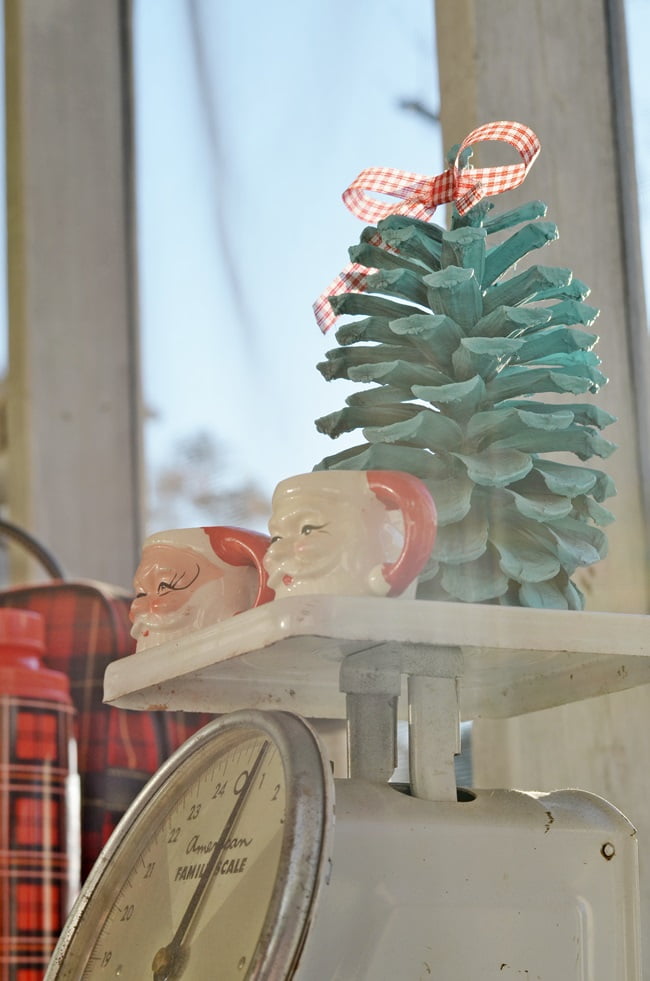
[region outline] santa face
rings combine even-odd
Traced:
[[[386,556],[385,528],[387,524],[386,511],[366,486],[360,482],[361,492],[356,497],[301,488],[295,491],[291,488],[275,495],[269,528],[272,538],[264,560],[269,585],[278,597],[308,593],[361,595],[366,594],[386,595],[388,586],[379,573]]]
[[[248,567],[235,567],[221,562],[215,554],[213,562],[195,550],[161,544],[144,547],[141,561],[134,578],[135,598],[130,607],[130,618],[133,624],[131,635],[136,638],[138,651],[179,637],[197,629],[220,621],[250,607],[254,601],[258,580],[257,571]]]

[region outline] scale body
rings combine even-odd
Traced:
[[[503,981],[509,977],[550,981],[640,981],[638,848],[634,828],[615,807],[594,795],[574,790],[537,794],[506,790],[456,792],[452,769],[465,683],[474,716],[480,703],[471,670],[473,649],[466,636],[472,610],[455,627],[427,620],[447,605],[405,600],[397,618],[394,601],[315,597],[304,603],[289,598],[241,615],[231,622],[110,665],[105,682],[106,700],[130,708],[198,708],[231,713],[247,696],[258,718],[317,716],[329,719],[347,716],[349,756],[347,777],[334,779],[319,764],[312,775],[333,805],[322,810],[316,871],[301,886],[305,899],[301,932],[291,957],[249,975],[242,961],[241,977],[264,981],[420,981]],[[595,647],[593,665],[580,646],[562,668],[577,676],[583,688],[601,684],[611,653]],[[619,624],[618,637],[640,678],[648,668],[646,652],[638,647],[644,622],[633,617]],[[396,719],[408,715],[410,783],[391,782],[397,746]],[[504,635],[512,645],[521,626],[538,643],[544,635],[515,617]],[[527,670],[545,658],[524,648],[520,660]],[[518,676],[522,698],[529,698],[527,680]],[[594,636],[603,631],[603,620],[591,624]],[[188,970],[182,978],[204,978]],[[52,967],[47,981],[60,977]],[[494,704],[489,691],[483,705]]]
[[[600,798],[573,790],[538,796],[514,791],[477,791],[475,799],[446,802],[419,801],[387,785],[352,780],[336,782],[336,825],[331,881],[322,887],[317,910],[294,981],[390,981],[504,981],[510,979],[560,981],[639,981],[639,949],[637,848],[633,828],[620,812]]]

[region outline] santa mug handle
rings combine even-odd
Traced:
[[[435,542],[437,526],[437,513],[433,499],[425,484],[417,477],[401,471],[377,471],[366,471],[368,485],[380,502],[389,510],[398,510],[402,513],[404,541],[401,552],[396,561],[383,564],[381,571],[383,577],[390,587],[388,596],[399,596],[420,573],[429,558]]]
[[[203,526],[203,530],[209,538],[213,550],[218,557],[227,564],[235,566],[249,566],[256,569],[258,576],[258,589],[253,607],[259,606],[274,599],[274,592],[268,585],[268,575],[263,564],[263,559],[270,542],[270,537],[262,533],[242,528],[226,526]]]

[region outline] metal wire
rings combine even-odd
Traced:
[[[0,518],[0,533],[17,542],[25,548],[31,556],[37,560],[50,575],[54,579],[64,579],[64,574],[60,565],[47,549],[38,542],[34,537],[18,526],[7,520]]]

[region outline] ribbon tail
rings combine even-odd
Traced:
[[[335,278],[321,294],[313,305],[313,310],[316,321],[322,333],[327,333],[336,322],[338,318],[330,303],[330,297],[353,291],[364,292],[366,288],[366,277],[377,270],[355,263],[349,263]]]
[[[319,297],[313,305],[313,310],[316,321],[319,328],[323,334],[327,333],[336,323],[336,316],[329,302],[329,296],[334,295],[338,282],[338,276],[327,289]]]

